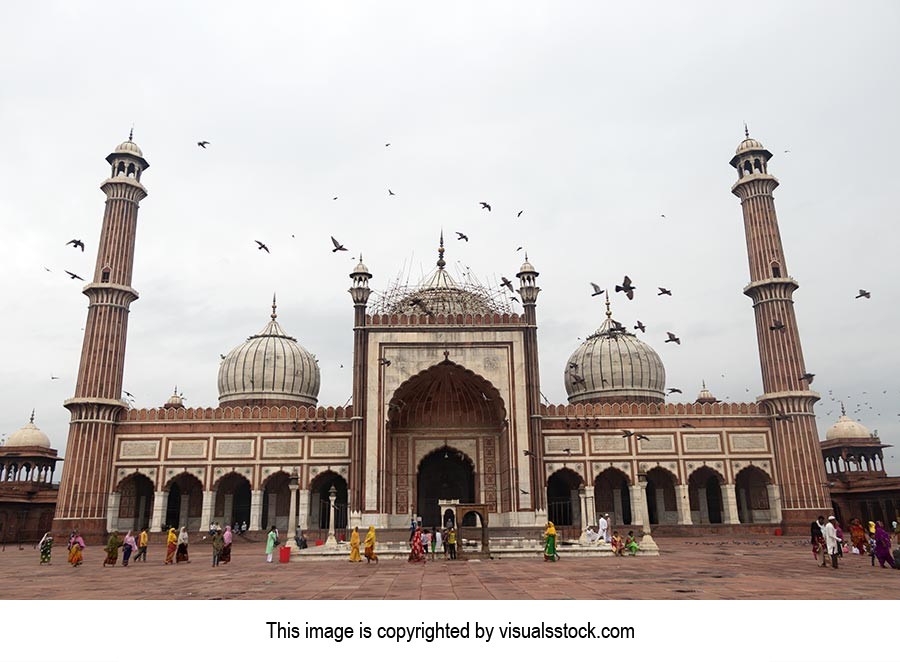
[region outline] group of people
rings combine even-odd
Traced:
[[[448,522],[446,528],[432,527],[430,530],[419,525],[411,526],[410,543],[410,551],[407,562],[419,563],[425,563],[430,552],[432,562],[436,560],[438,549],[442,552],[445,559],[456,560],[457,556],[457,531],[454,525]]]
[[[375,553],[376,535],[374,526],[370,526],[364,539],[363,544],[364,549],[363,553],[366,559],[367,565],[373,561],[377,564],[378,560],[377,554]],[[360,537],[358,527],[354,527],[350,537],[350,562],[361,562],[360,549]]]
[[[857,517],[850,521],[850,545],[846,544],[844,532],[834,515],[829,515],[826,521],[825,516],[820,516],[810,524],[810,541],[814,557],[819,565],[827,567],[829,558],[833,569],[838,569],[838,560],[851,551],[855,554],[869,556],[873,567],[877,559],[881,568],[887,567],[896,568],[900,567],[895,555],[900,556],[900,550],[893,552],[891,533],[886,530],[882,521],[869,521],[865,527]],[[895,520],[891,525],[891,530],[897,537],[900,544],[900,531]]]

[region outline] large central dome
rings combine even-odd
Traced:
[[[663,402],[665,394],[665,369],[657,353],[649,346],[612,319],[611,314],[607,311],[607,319],[599,329],[585,340],[579,348],[569,357],[565,373],[565,385],[570,403],[601,402]]]

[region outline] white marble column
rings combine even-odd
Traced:
[[[164,519],[167,509],[168,495],[168,491],[158,491],[154,493],[153,506],[150,525],[150,531],[153,532],[161,531],[164,523]]]
[[[267,531],[270,526],[275,525],[277,526],[276,510],[277,504],[277,493],[272,492],[268,494],[267,515],[267,521],[262,524]]]
[[[121,496],[119,492],[113,492],[108,495],[107,508],[107,523],[106,525],[107,531],[112,531],[118,529],[118,514]]]
[[[705,524],[710,522],[706,487],[702,487],[698,489],[698,497],[700,517],[700,522]]]
[[[286,545],[291,548],[296,547],[297,518],[296,513],[298,486],[296,483],[296,474],[289,487],[290,491],[290,496],[288,520],[287,531],[287,540]]]
[[[616,526],[621,526],[624,524],[623,517],[623,506],[621,489],[616,488],[612,490],[613,494],[613,503],[612,524]]]
[[[190,493],[185,492],[181,496],[179,519],[179,527],[188,527],[190,499]]]
[[[771,517],[771,523],[776,524],[780,524],[782,520],[781,498],[779,486],[774,484],[769,484],[767,487],[769,506]]]
[[[206,532],[209,530],[212,519],[216,496],[216,491],[204,491],[203,496],[201,516],[201,523],[200,527],[202,532]]]
[[[251,493],[251,500],[250,515],[249,530],[254,531],[260,531],[261,522],[263,491],[259,490],[253,490]]]
[[[689,486],[685,484],[675,485],[676,495],[676,500],[678,515],[678,524],[683,525],[692,525],[692,521],[689,494]]]
[[[666,523],[666,517],[665,498],[664,489],[661,487],[657,487],[654,491],[658,524],[662,524]]]
[[[641,485],[629,486],[631,499],[632,521],[631,525],[636,528],[644,526],[646,513],[646,501],[645,490]]]
[[[297,519],[298,525],[302,530],[306,530],[310,528],[309,518],[310,490],[301,490],[298,494],[299,506]]]
[[[734,484],[722,484],[721,489],[723,505],[723,518],[725,524],[740,524],[737,502]]]
[[[335,528],[336,508],[335,510],[336,492],[333,484],[329,493],[330,510],[329,515],[329,524],[328,535],[325,543],[325,547],[330,547],[337,548],[337,543],[335,533]]]
[[[585,526],[597,524],[598,520],[594,495],[593,488],[589,487],[586,491],[586,505]]]

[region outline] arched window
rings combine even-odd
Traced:
[[[775,278],[781,278],[781,267],[779,261],[772,261],[770,265],[772,277]]]

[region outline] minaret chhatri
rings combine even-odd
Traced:
[[[76,527],[86,536],[97,537],[106,532],[107,510],[107,494],[112,490],[111,479],[115,423],[127,405],[122,399],[123,377],[129,306],[139,295],[131,286],[138,206],[148,193],[140,181],[142,174],[149,166],[131,135],[107,157],[112,172],[100,187],[107,196],[93,279],[82,289],[89,301],[81,358],[74,396],[64,403],[71,415],[65,462],[58,497],[54,529],[61,532]]]
[[[758,400],[767,408],[772,418],[771,426],[776,463],[775,480],[781,491],[781,509],[785,526],[798,529],[818,516],[830,512],[831,505],[813,409],[820,395],[810,390],[810,379],[804,362],[792,296],[799,285],[789,274],[781,241],[773,195],[779,181],[768,173],[767,165],[772,155],[760,142],[751,138],[745,126],[745,138],[739,145],[730,163],[737,171],[738,179],[731,191],[741,199],[749,259],[751,281],[743,292],[753,300],[764,393]]]

